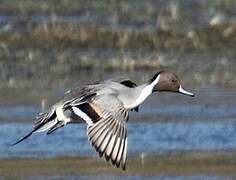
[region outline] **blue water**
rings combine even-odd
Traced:
[[[177,118],[182,117],[186,117],[203,118],[211,119],[226,118],[231,118],[236,117],[236,106],[229,106],[231,107],[217,105],[217,106],[194,105],[178,106],[174,105],[176,106],[171,106],[159,108],[153,107],[143,108],[141,113],[143,114],[141,115],[157,116],[155,117],[162,116],[171,116]]]
[[[236,150],[236,122],[232,121],[225,122],[216,121],[218,122],[180,122],[158,123],[128,123],[128,155],[136,155],[141,153],[150,154],[159,154],[169,152],[204,150]],[[26,133],[31,130],[31,124],[27,123],[10,123],[0,125],[0,157],[45,157],[68,156],[96,156],[96,152],[90,145],[87,139],[86,130],[86,126],[81,124],[68,125],[61,129],[50,135],[46,135],[41,133],[35,134],[28,139],[17,145],[12,147],[11,144]]]
[[[39,113],[40,111],[40,109],[31,105],[30,106],[20,105],[19,106],[15,105],[16,106],[12,106],[0,107],[0,116],[2,119],[15,120],[13,121],[20,120],[27,120],[31,119],[31,120],[35,119],[35,115]]]
[[[183,105],[179,106],[175,105],[171,105],[162,107],[150,106],[142,106],[139,111],[139,113],[132,113],[131,118],[135,119],[137,118],[142,119],[148,116],[148,120],[153,117],[158,120],[165,117],[176,119],[187,118],[191,117],[191,119],[204,120],[202,119],[212,120],[221,119],[219,120],[226,119],[232,119],[236,117],[236,105],[227,106],[223,105],[212,106],[202,105],[193,105]],[[0,106],[0,119],[5,119],[10,120],[15,122],[26,121],[30,121],[34,120],[36,115],[41,111],[40,108],[41,107],[29,105],[17,105],[13,106]]]

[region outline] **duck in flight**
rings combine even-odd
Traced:
[[[38,115],[34,124],[33,130],[12,145],[16,145],[30,136],[34,133],[39,132],[47,132],[48,135],[69,123],[78,123],[83,122],[87,123],[87,132],[88,138],[92,145],[99,154],[100,157],[104,157],[108,162],[110,161],[113,166],[120,167],[124,170],[126,168],[127,152],[127,124],[129,117],[129,111],[132,110],[138,111],[138,106],[150,95],[155,92],[161,92],[165,91],[178,93],[194,97],[194,94],[183,89],[177,76],[170,72],[162,71],[157,73],[147,82],[138,86],[128,79],[120,80],[109,79],[104,81],[101,81],[68,91],[65,95],[64,99],[53,105],[49,110]]]

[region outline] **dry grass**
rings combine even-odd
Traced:
[[[221,83],[236,84],[234,60],[235,56],[234,52],[236,41],[236,26],[234,16],[226,17],[223,23],[213,25],[209,24],[212,15],[208,15],[208,9],[219,10],[224,14],[233,14],[235,1],[231,0],[201,1],[185,6],[179,1],[166,1],[160,2],[136,0],[135,7],[131,0],[112,1],[104,0],[98,2],[94,0],[88,2],[71,0],[67,1],[63,0],[44,1],[28,0],[11,1],[3,0],[0,6],[1,15],[11,16],[16,19],[2,23],[0,27],[0,87],[20,88],[29,87],[36,87],[35,81],[44,86],[50,86],[59,79],[63,86],[74,78],[87,73],[79,73],[86,70],[97,78],[103,78],[102,72],[107,71],[110,75],[112,71],[119,71],[123,74],[128,71],[149,70],[170,69],[178,73],[190,73],[195,82],[205,85],[209,83]],[[61,21],[60,18],[71,17],[78,18],[76,21]],[[41,21],[33,20],[40,16],[47,17]],[[81,22],[77,21],[80,18],[85,19]],[[195,22],[194,18],[201,22]],[[208,52],[208,56],[203,55]],[[169,58],[169,54],[174,55]]]
[[[175,29],[148,31],[124,30],[115,30],[109,27],[102,27],[94,25],[81,25],[69,23],[61,23],[57,24],[40,24],[33,26],[29,29],[24,31],[4,32],[0,33],[1,47],[11,48],[15,47],[48,48],[54,47],[59,48],[67,48],[71,47],[84,48],[110,48],[130,50],[140,50],[138,49],[155,50],[179,49],[181,50],[206,49],[229,48],[235,47],[236,41],[236,27],[226,25],[215,27],[207,27],[199,29],[195,29],[190,32],[179,32]]]
[[[185,154],[149,156],[145,157],[143,163],[140,158],[129,158],[128,161],[127,170],[123,171],[119,169],[113,168],[102,160],[98,158],[67,158],[45,159],[0,159],[0,176],[7,177],[21,177],[34,176],[65,175],[100,175],[104,174],[117,175],[150,175],[154,176],[161,175],[179,175],[179,176],[203,174],[211,175],[224,176],[236,176],[236,154],[234,153],[201,152],[195,153],[189,153]]]

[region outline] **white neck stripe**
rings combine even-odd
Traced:
[[[160,75],[160,73],[156,78],[150,85],[152,85],[152,89],[159,81]]]
[[[140,94],[135,101],[131,106],[132,107],[128,107],[131,109],[138,106],[139,105],[152,93],[154,87],[159,81],[159,79],[160,75],[158,75],[156,79],[150,84],[144,87]]]

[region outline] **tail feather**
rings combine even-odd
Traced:
[[[13,146],[21,142],[29,137],[33,134],[35,130],[33,130],[27,134],[23,137],[19,139],[19,140],[12,144],[11,145]]]
[[[42,123],[40,127],[36,130],[33,132],[43,132],[48,130],[55,126],[58,122],[57,118],[54,119],[45,123]]]
[[[29,137],[34,133],[39,132],[43,132],[48,130],[49,128],[49,132],[52,128],[54,128],[58,122],[57,119],[52,120],[54,121],[50,121],[46,123],[42,123],[35,128],[23,137],[21,138],[16,142],[11,145],[13,146],[21,142]]]
[[[60,128],[64,126],[65,124],[61,121],[57,121],[57,123],[53,126],[51,127],[47,133],[47,135],[48,135]]]
[[[23,137],[19,139],[19,140],[12,144],[12,146],[13,146],[21,142],[29,137],[34,133],[37,132],[41,132],[46,131],[54,127],[57,123],[58,122],[55,110],[53,109],[51,109],[51,111],[45,113],[39,114],[40,118],[35,122],[33,130],[31,131]]]
[[[71,121],[71,119],[67,117],[73,116],[72,115],[70,111],[72,110],[67,108],[64,108],[66,104],[62,104],[58,103],[53,106],[52,107],[49,111],[41,113],[36,117],[36,122],[35,120],[33,130],[23,137],[16,142],[11,145],[15,145],[21,142],[29,137],[34,133],[49,131],[47,133],[47,135],[50,134],[61,127],[68,123],[76,123],[80,122],[76,120],[75,121]]]
[[[55,110],[56,108],[53,106],[50,111],[41,113],[36,117],[36,121],[34,123],[34,128],[38,128],[37,127],[42,125],[42,123],[46,123],[56,118],[57,116]]]

